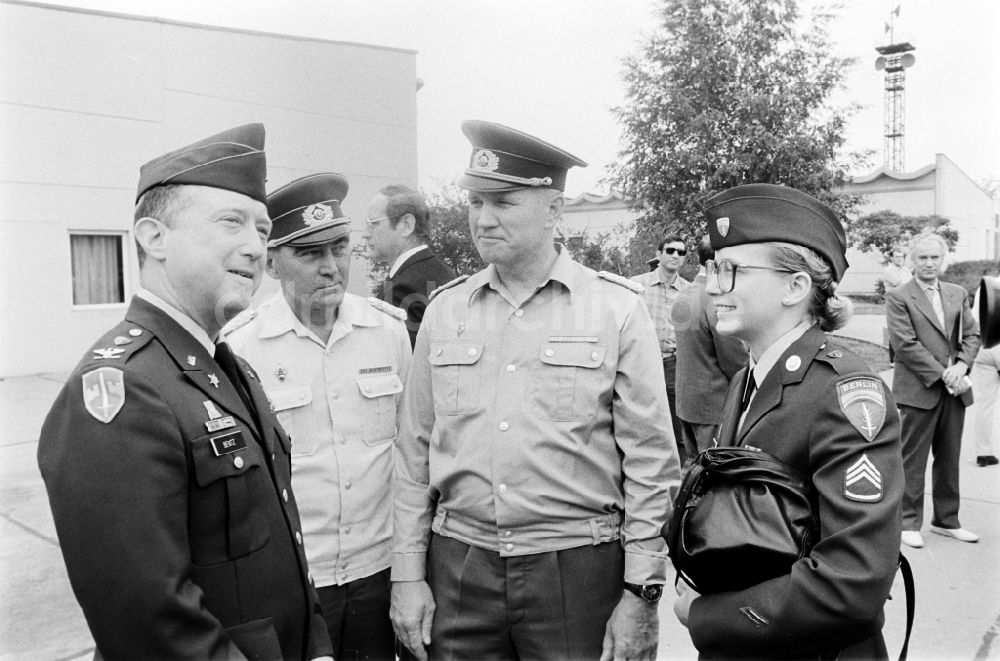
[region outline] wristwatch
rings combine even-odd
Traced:
[[[661,584],[652,584],[642,585],[626,582],[624,582],[624,588],[634,594],[648,603],[656,603],[660,600],[664,586]]]

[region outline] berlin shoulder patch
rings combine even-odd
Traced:
[[[851,500],[861,502],[879,502],[883,496],[883,486],[881,473],[864,453],[861,458],[849,467],[845,472],[844,491],[845,497]]]
[[[866,442],[872,442],[884,425],[886,416],[886,407],[883,381],[875,377],[863,376],[865,377],[854,377],[838,382],[836,386],[839,405],[841,409],[854,428],[862,435]]]
[[[86,410],[95,418],[101,422],[106,424],[110,423],[122,408],[125,402],[124,374],[122,370],[114,367],[100,367],[85,373],[82,377],[83,398]]]

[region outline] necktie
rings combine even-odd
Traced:
[[[939,287],[935,287],[933,288],[928,288],[925,290],[930,301],[934,312],[942,328],[944,330],[945,322],[944,312],[940,295]]]
[[[744,389],[744,393],[742,398],[740,411],[742,413],[746,411],[749,405],[756,388],[756,380],[754,377],[753,369],[749,367],[747,374],[747,383]]]
[[[252,400],[242,380],[239,367],[233,354],[227,343],[221,341],[216,345],[215,360],[226,374],[245,405],[250,413],[256,416],[256,410]]]

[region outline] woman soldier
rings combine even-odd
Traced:
[[[717,309],[719,332],[742,339],[750,348],[750,364],[732,380],[720,426],[718,444],[766,451],[810,478],[815,490],[813,510],[818,519],[818,538],[808,555],[794,563],[787,574],[743,589],[700,595],[680,582],[675,611],[703,658],[796,658],[885,659],[888,653],[882,636],[883,608],[896,573],[901,531],[900,508],[904,477],[901,463],[897,409],[888,388],[860,357],[830,341],[824,332],[844,327],[851,314],[850,302],[835,293],[847,267],[845,232],[832,210],[812,197],[790,188],[765,183],[735,187],[711,198],[706,211],[715,260],[707,263],[707,289]]]

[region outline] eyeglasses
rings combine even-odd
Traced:
[[[717,263],[713,260],[708,260],[705,265],[706,269],[706,275],[708,279],[714,278],[721,293],[727,293],[732,292],[735,286],[736,274],[737,270],[745,270],[749,269],[758,270],[766,270],[785,273],[795,273],[795,271],[765,266],[750,265],[738,264],[733,262],[725,261]]]
[[[384,220],[389,220],[392,218],[389,216],[384,216],[374,219],[366,218],[365,221],[369,226],[373,226],[380,222]]]
[[[661,251],[668,255],[672,255],[676,253],[677,255],[682,257],[686,255],[688,251],[685,249],[681,249],[666,247]]]

